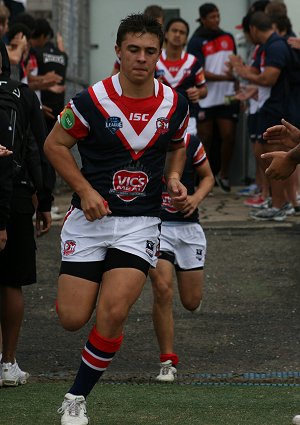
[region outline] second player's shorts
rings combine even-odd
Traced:
[[[167,259],[174,257],[172,263],[180,269],[185,270],[200,269],[204,267],[207,246],[205,234],[200,224],[196,223],[170,222],[163,222],[161,227],[160,246],[160,253],[162,254],[162,258]],[[164,257],[164,253],[168,253],[172,254],[172,257]]]

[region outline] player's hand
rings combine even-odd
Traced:
[[[93,221],[97,219],[100,219],[105,216],[111,214],[111,210],[109,208],[107,201],[95,190],[92,188],[89,190],[85,191],[85,195],[81,195],[81,207],[85,216],[88,221]]]
[[[7,233],[5,228],[4,230],[0,230],[0,251],[4,250],[7,240]]]
[[[36,231],[37,237],[43,236],[45,234],[49,232],[51,226],[52,220],[51,216],[51,212],[44,212],[36,211]]]
[[[173,177],[168,179],[167,184],[167,189],[170,196],[173,204],[175,208],[179,211],[181,211],[184,206],[185,203],[187,198],[187,190],[185,186],[181,183],[179,179]]]
[[[199,98],[199,89],[195,86],[193,87],[191,87],[186,90],[187,95],[189,100],[193,103],[194,103],[198,102]]]
[[[3,157],[11,155],[13,152],[5,147],[6,146],[0,145],[0,157]]]
[[[285,120],[283,118],[281,121],[282,125],[278,125],[268,128],[263,134],[263,138],[270,144],[279,144],[289,148],[293,148],[300,143],[300,130]]]
[[[184,215],[184,217],[190,217],[193,213],[198,207],[198,203],[197,198],[196,200],[194,196],[190,196],[188,195],[184,205],[181,211]]]

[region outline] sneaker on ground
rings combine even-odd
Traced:
[[[281,209],[273,207],[271,208],[262,209],[258,211],[250,212],[250,216],[254,219],[260,221],[275,221],[280,222],[285,220],[287,216],[286,215],[285,211],[281,208]]]
[[[270,200],[269,198],[264,199],[260,194],[259,196],[257,196],[251,197],[244,201],[244,205],[249,207],[256,208],[268,208]]]
[[[164,382],[172,382],[175,380],[177,373],[176,367],[172,366],[172,361],[170,360],[166,360],[168,361],[162,362],[160,364],[161,367],[159,375],[156,378],[157,381]]]
[[[283,206],[282,208],[285,212],[287,216],[294,215],[295,215],[295,209],[291,203],[290,202],[286,202]]]
[[[253,195],[257,193],[258,187],[256,184],[252,184],[248,186],[247,186],[244,188],[240,189],[237,193],[237,195],[244,196],[248,196]]]
[[[0,362],[0,387],[4,386],[3,385],[2,372],[2,365]],[[2,358],[2,353],[1,356]]]
[[[294,425],[299,425],[300,423],[300,415],[295,415],[297,416],[294,416],[292,423]]]
[[[19,367],[16,361],[14,362],[16,363],[2,363],[2,376],[3,386],[16,386],[26,384],[29,377],[29,373],[22,371]]]
[[[60,414],[62,414],[61,421],[61,425],[86,425],[90,422],[87,416],[86,406],[86,402],[84,397],[67,393],[64,398],[62,405],[57,411]]]
[[[223,192],[228,193],[231,191],[230,184],[228,179],[221,178],[220,175],[216,175],[215,178],[215,180],[218,186],[220,187]]]

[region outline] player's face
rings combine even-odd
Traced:
[[[121,72],[130,80],[139,84],[153,77],[157,61],[158,61],[161,51],[158,37],[154,34],[147,33],[143,34],[128,33],[122,42],[120,47],[116,45],[116,51],[117,55],[120,59]]]
[[[187,29],[185,25],[181,22],[174,22],[165,34],[165,38],[166,38],[168,44],[173,46],[175,47],[179,46],[182,47],[186,44],[187,40]]]
[[[201,18],[201,22],[202,22],[204,27],[213,30],[217,30],[219,29],[220,21],[220,14],[218,10],[215,11],[207,14],[205,18]]]

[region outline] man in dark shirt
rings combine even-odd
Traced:
[[[4,386],[15,386],[26,383],[29,374],[21,370],[16,361],[16,354],[18,339],[24,313],[24,301],[22,286],[31,284],[36,282],[35,239],[32,218],[35,209],[32,200],[33,195],[37,190],[38,206],[36,226],[38,235],[44,234],[49,230],[51,223],[52,181],[47,179],[47,162],[44,157],[41,162],[40,158],[46,133],[45,125],[39,101],[34,93],[25,85],[20,85],[14,91],[22,109],[24,122],[30,126],[35,139],[29,138],[26,147],[26,152],[22,166],[17,175],[14,171],[14,155],[5,156],[13,149],[12,142],[12,131],[9,118],[5,110],[1,110],[0,124],[1,128],[1,141],[6,149],[5,155],[0,157],[0,225],[0,284],[0,316],[2,335],[2,356],[0,366],[0,378]],[[9,80],[9,62],[5,46],[1,41],[1,63],[3,61],[2,74],[0,74],[0,84],[5,86]]]
[[[257,158],[261,165],[262,169],[266,168],[265,162],[261,160],[261,154],[274,150],[274,146],[268,145],[262,136],[266,129],[279,123],[281,119],[288,111],[288,92],[287,69],[291,59],[290,51],[285,40],[273,31],[271,18],[263,12],[257,11],[250,18],[250,34],[254,43],[260,45],[254,62],[251,67],[240,64],[235,67],[236,72],[243,78],[258,86],[258,101],[259,107],[257,119],[257,142],[255,145],[255,153]],[[272,199],[272,206],[251,214],[252,217],[257,220],[268,220],[283,221],[286,217],[286,213],[283,207],[287,201],[287,192],[289,181],[281,182],[270,180],[271,193]]]

